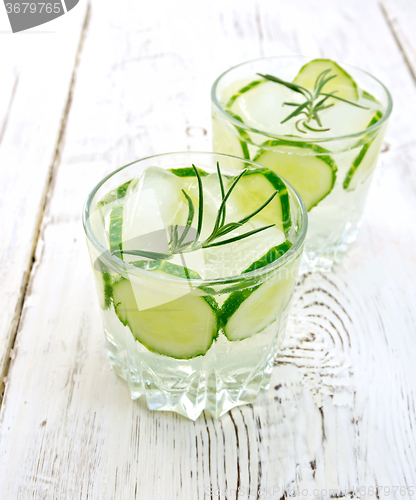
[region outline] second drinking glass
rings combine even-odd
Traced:
[[[356,237],[369,188],[392,107],[391,96],[384,85],[366,72],[347,65],[340,66],[331,60],[319,59],[311,61],[303,57],[270,57],[247,62],[228,70],[215,81],[212,90],[213,148],[215,152],[231,154],[257,162],[278,173],[293,185],[305,202],[309,218],[309,226],[302,267],[303,271],[331,269],[333,262],[338,262]]]

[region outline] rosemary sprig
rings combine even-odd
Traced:
[[[330,130],[330,128],[324,128],[320,118],[319,113],[325,109],[332,107],[334,103],[327,104],[327,99],[332,98],[363,109],[370,109],[349,100],[335,95],[339,90],[335,90],[329,93],[323,92],[323,88],[328,82],[337,77],[337,75],[330,75],[332,70],[328,69],[321,72],[316,78],[313,91],[295,83],[285,81],[277,77],[270,75],[265,75],[258,73],[258,75],[268,80],[282,85],[302,95],[306,99],[303,103],[288,102],[284,102],[283,105],[295,107],[296,109],[280,122],[282,124],[296,117],[300,117],[296,122],[295,126],[299,132],[306,134],[308,132],[300,127],[316,132],[322,132]],[[309,123],[313,120],[316,122],[319,128],[315,127]],[[304,115],[304,117],[299,116]]]
[[[197,230],[194,243],[196,244],[200,236],[202,227],[203,217],[203,189],[201,177],[198,170],[194,164],[192,164],[194,171],[198,181],[198,221]]]
[[[173,225],[169,226],[169,247],[170,253],[162,253],[144,250],[115,250],[112,255],[120,255],[125,254],[137,256],[155,260],[168,259],[174,255],[192,251],[224,245],[238,241],[275,226],[273,224],[258,228],[227,239],[219,239],[242,226],[248,222],[256,215],[266,208],[278,193],[277,189],[260,207],[238,221],[234,222],[225,223],[226,217],[226,204],[231,194],[239,181],[245,174],[248,170],[243,170],[233,181],[226,192],[219,164],[217,162],[217,170],[222,199],[213,228],[210,235],[203,241],[200,240],[203,218],[203,186],[201,177],[195,165],[192,165],[198,184],[198,206],[197,227],[194,238],[189,238],[189,232],[192,226],[195,214],[195,209],[194,204],[190,196],[183,189],[182,191],[188,203],[188,215],[186,223],[181,234],[179,234],[180,230],[179,225]]]

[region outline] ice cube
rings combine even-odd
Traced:
[[[148,235],[147,249],[156,252],[165,253],[167,248],[169,225],[185,225],[188,209],[186,200],[183,194],[180,179],[169,171],[156,167],[150,167],[137,178],[133,179],[126,193],[123,220],[123,244],[125,249],[144,239],[142,238]]]

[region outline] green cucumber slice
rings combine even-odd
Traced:
[[[292,244],[288,239],[286,241],[272,248],[263,256],[248,267],[242,274],[254,271],[259,269],[273,262],[278,259],[282,256],[291,248]]]
[[[156,353],[178,359],[190,359],[206,353],[218,335],[217,305],[213,297],[188,294],[158,306],[143,310],[138,309],[131,282],[123,278],[113,286],[113,297],[116,313],[122,324],[129,328],[136,339],[149,350]]]
[[[243,158],[248,159],[250,159],[250,153],[249,151],[247,142],[249,142],[252,140],[246,130],[240,127],[236,126],[235,127],[240,137],[239,140],[238,138],[243,154]],[[241,117],[230,110],[227,110],[227,114],[228,114],[236,120],[244,124],[244,123]]]
[[[184,167],[180,168],[175,168],[169,169],[169,171],[179,177],[196,177],[195,170],[191,167]],[[198,171],[201,177],[209,175],[207,172],[199,168],[197,168]]]
[[[198,273],[193,270],[186,267],[180,266],[174,263],[170,262],[166,260],[156,260],[148,261],[143,260],[139,261],[135,261],[130,263],[134,266],[148,271],[153,271],[172,276],[179,277],[185,279],[201,279],[201,277]]]
[[[95,279],[98,288],[99,296],[99,303],[101,308],[105,310],[111,306],[112,302],[112,295],[113,277],[104,263],[98,259],[98,264],[99,270],[94,269]],[[121,249],[121,235],[122,213],[123,205],[115,205],[112,209],[110,216],[109,238],[110,246],[110,252]],[[119,199],[124,197],[131,182],[131,179],[105,195],[97,204],[96,211],[110,203],[114,203]],[[104,224],[103,216],[100,223]]]
[[[348,191],[352,191],[360,184],[364,183],[371,173],[376,163],[380,148],[380,143],[383,135],[379,134],[378,135],[367,141],[362,147],[360,151],[354,160],[353,163],[348,172],[343,183],[343,188]],[[375,124],[382,118],[383,114],[381,111],[377,111],[367,127],[368,128]],[[377,140],[378,136],[381,139]]]
[[[357,101],[359,98],[358,88],[356,83],[352,77],[341,67],[336,63],[329,59],[315,59],[305,64],[300,70],[293,81],[297,84],[310,89],[314,89],[315,82],[320,73],[326,70],[330,70],[327,76],[331,76],[336,75],[336,77],[329,81],[324,87],[323,91],[326,93],[337,91],[335,96],[353,101]]]
[[[229,199],[230,204],[237,204],[241,213],[251,213],[263,203],[277,190],[279,195],[263,210],[256,216],[253,220],[257,217],[265,224],[270,223],[274,224],[286,234],[291,225],[290,203],[289,196],[286,186],[277,174],[268,168],[260,168],[256,169],[248,170],[239,181]]]
[[[231,97],[228,101],[225,107],[230,108],[238,97],[243,94],[255,87],[266,82],[266,80],[255,80],[246,85],[239,90],[233,95]]]
[[[114,205],[111,211],[110,216],[109,231],[109,235],[110,253],[123,250],[122,239],[122,233],[123,215],[124,205]],[[123,255],[121,254],[118,256],[123,260]]]
[[[128,181],[121,185],[117,188],[117,199],[123,198],[124,197],[129,186],[131,182],[131,180]]]
[[[289,277],[285,279],[277,279],[273,278],[261,285],[255,286],[249,289],[241,290],[231,293],[222,306],[220,311],[219,320],[221,326],[227,339],[231,341],[243,340],[255,334],[260,332],[275,320],[277,313],[281,308],[284,303],[289,301],[290,297],[290,288],[295,283],[289,272]],[[291,246],[291,242],[287,241],[271,249],[260,259],[255,262],[243,272],[246,273],[258,269],[274,261],[288,251]]]
[[[99,270],[95,269],[93,265],[93,269],[95,276],[95,280],[97,287],[99,302],[101,309],[105,310],[109,309],[112,303],[112,292],[113,280],[111,275],[108,271],[107,267],[102,261],[98,259],[98,264]]]
[[[218,118],[213,115],[212,118],[212,143],[214,152],[226,154],[238,157],[244,157],[245,151],[243,148],[245,143],[241,138],[235,127],[227,122],[223,119]]]
[[[214,137],[213,138],[214,150],[236,156],[241,156],[246,159],[250,159],[250,152],[247,144],[251,142],[250,136],[244,128],[233,125],[237,131],[239,136],[238,138],[223,126],[221,126],[219,131],[215,130],[218,125],[218,121],[213,117],[216,123],[214,127]],[[230,109],[239,96],[260,85],[266,82],[266,80],[257,80],[249,83],[240,89],[230,97],[225,107],[226,113],[236,120],[244,124],[243,119],[237,114]],[[223,135],[226,130],[225,136],[220,137],[221,133]],[[240,147],[237,146],[236,139],[238,142]]]
[[[253,161],[260,163],[271,170],[276,172],[291,183],[298,192],[304,201],[308,212],[327,196],[331,192],[336,180],[337,167],[335,162],[331,156],[329,156],[329,151],[317,145],[298,141],[270,140],[262,144],[261,149]]]
[[[373,95],[368,92],[364,90],[361,90],[361,94],[362,98],[363,98],[376,103],[381,106],[381,104],[378,100],[378,99],[373,96]]]
[[[111,203],[118,200],[119,199],[124,197],[129,186],[131,182],[131,180],[129,180],[115,189],[106,194],[97,204],[97,207],[104,206],[109,203]]]

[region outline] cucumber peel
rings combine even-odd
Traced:
[[[111,306],[112,300],[112,295],[113,279],[112,275],[108,270],[106,265],[101,260],[97,259],[99,270],[95,270],[96,280],[100,280],[102,282],[97,282],[99,289],[102,293],[102,299],[100,296],[100,306],[105,310]],[[110,247],[110,251],[121,250],[122,241],[121,236],[122,213],[123,205],[117,205],[113,207],[110,217],[110,228],[109,233]],[[129,180],[108,193],[97,203],[97,210],[109,203],[112,203],[125,196],[127,189],[132,181]]]
[[[240,127],[236,126],[235,127],[238,132],[240,137],[239,140],[240,144],[243,154],[244,159],[246,159],[250,160],[250,153],[249,151],[247,142],[248,142],[252,141],[249,135],[246,130]],[[241,117],[230,110],[227,110],[227,113],[236,120],[244,124],[244,123]]]
[[[363,183],[371,173],[372,167],[375,163],[374,154],[367,163],[366,160],[369,156],[368,152],[377,137],[373,137],[372,139],[368,139],[366,143],[362,147],[360,151],[354,160],[352,165],[347,173],[343,183],[343,188],[348,191],[351,191],[355,189],[359,183]],[[383,115],[381,111],[377,111],[376,113],[369,123],[367,127],[368,128],[377,123],[381,119]],[[360,180],[357,180],[357,171],[362,173]],[[357,145],[358,145],[362,142],[360,141]],[[375,152],[377,155],[378,151]]]
[[[180,278],[187,279],[201,279],[201,276],[196,272],[191,269],[173,263],[166,260],[152,260],[146,261],[143,260],[139,261],[135,261],[130,263],[138,268],[148,271],[152,271],[161,273]]]
[[[291,248],[292,244],[290,241],[286,240],[286,241],[272,248],[263,256],[252,264],[245,270],[244,270],[242,274],[254,271],[259,269],[273,262],[278,259],[282,256]]]
[[[106,266],[101,260],[97,259],[95,263],[93,268],[97,285],[97,290],[99,293],[99,299],[100,307],[104,310],[109,309],[112,303],[112,293],[113,279]],[[98,269],[96,269],[97,263],[98,265]]]
[[[179,177],[196,177],[195,170],[191,167],[184,167],[180,168],[175,168],[169,169],[170,172]],[[201,177],[209,175],[207,172],[199,168],[197,168],[198,172],[199,173]]]
[[[225,107],[230,108],[238,97],[243,94],[255,87],[256,87],[261,84],[265,83],[265,80],[255,80],[244,86],[229,99]]]

